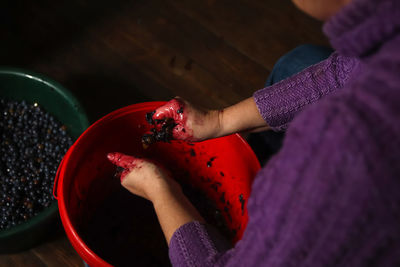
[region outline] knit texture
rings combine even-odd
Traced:
[[[343,266],[400,266],[400,84],[400,34],[398,26],[400,21],[398,0],[354,0],[323,26],[337,52],[327,59],[280,83],[259,91],[254,96],[261,114],[269,124],[277,130],[287,127],[286,137],[282,148],[258,174],[254,182],[248,204],[249,222],[242,239],[231,250],[219,245],[221,237],[198,222],[187,223],[175,232],[170,243],[170,256],[173,266]]]
[[[342,56],[335,52],[327,59],[321,62],[307,68],[303,71],[293,76],[275,84],[258,91],[254,93],[254,98],[260,113],[272,130],[277,131],[284,130],[296,115],[308,105],[315,102],[324,96],[339,88],[342,88],[353,70],[359,66],[359,60],[355,58]]]

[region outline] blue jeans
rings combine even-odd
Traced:
[[[266,82],[265,87],[270,86],[301,71],[310,66],[326,59],[334,51],[331,49],[326,47],[306,44],[297,47],[280,58],[274,66]],[[269,158],[278,151],[282,145],[282,142],[284,138],[284,132],[264,131],[266,132],[254,133],[250,134],[247,139],[248,142],[257,156],[261,164],[264,165]]]

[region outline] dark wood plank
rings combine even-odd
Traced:
[[[34,49],[48,45],[40,41],[46,34],[44,27],[53,38],[66,39],[61,33],[76,37],[68,39],[68,45],[58,44],[59,49],[48,47],[47,60],[43,59],[31,65],[34,69],[43,72],[68,85],[90,110],[92,117],[97,118],[120,106],[126,105],[128,101],[135,102],[158,99],[167,99],[176,95],[181,95],[196,103],[209,107],[219,107],[237,102],[263,86],[264,81],[275,61],[280,55],[300,43],[299,40],[321,40],[320,25],[302,15],[287,0],[281,3],[256,1],[194,1],[175,0],[172,7],[164,1],[136,1],[129,3],[122,1],[111,8],[102,4],[96,5],[95,12],[88,12],[93,6],[92,2],[75,1],[58,9],[54,3],[48,6],[36,7],[31,11],[35,14],[47,13],[44,19],[37,15],[32,32],[40,36],[30,44]],[[106,19],[98,17],[102,17],[96,13],[103,14]],[[102,99],[99,95],[108,96]],[[46,12],[50,7],[52,12]],[[53,41],[49,44],[56,46]],[[53,19],[59,23],[52,23]]]
[[[0,262],[1,266],[8,267],[22,266],[41,267],[45,267],[46,265],[44,262],[31,251],[27,251],[25,252],[18,253],[7,255],[0,255]]]
[[[215,60],[208,63],[206,67],[199,64],[196,59],[206,61],[205,54],[196,52],[207,49],[199,39],[186,41],[182,36],[180,29],[166,19],[165,14],[173,13],[169,17],[179,17],[170,10],[161,16],[157,12],[157,8],[161,6],[163,2],[156,2],[157,5],[145,5],[129,8],[116,19],[108,22],[104,26],[92,29],[86,33],[92,38],[98,40],[97,46],[103,52],[88,61],[100,60],[109,64],[104,58],[108,53],[125,65],[127,71],[138,69],[152,80],[157,81],[175,93],[169,96],[181,95],[189,99],[196,95],[193,101],[209,107],[211,103],[216,103],[220,106],[239,101],[245,96],[238,95],[232,87],[237,87],[234,81],[237,75],[231,71],[227,75],[221,69],[222,77],[216,73],[217,69],[211,71],[207,69],[215,66],[220,69],[225,65],[234,70],[239,68],[240,64],[225,64]],[[150,14],[139,25],[135,25],[136,21],[135,14]],[[265,76],[268,71],[255,67],[253,72]],[[190,44],[195,44],[190,54],[182,51],[184,46],[191,47]],[[217,39],[207,36],[201,38],[207,43],[210,39],[215,43],[219,41]],[[62,59],[51,65],[63,66]],[[223,49],[218,49],[222,52],[216,51],[211,53],[223,55]],[[231,81],[220,81],[225,75],[225,80],[232,76]],[[239,87],[236,92],[244,93],[243,87]],[[230,90],[231,94],[223,94],[223,90]],[[259,88],[262,84],[263,79],[258,79]],[[157,96],[159,90],[152,90]],[[126,73],[126,77],[131,77],[130,73]],[[247,88],[255,88],[250,84]],[[119,73],[125,72],[119,68]],[[179,44],[178,49],[174,48]],[[175,29],[170,31],[165,29]],[[199,103],[199,99],[204,101]],[[243,55],[241,60],[244,61]]]
[[[328,45],[326,38],[323,35],[321,29],[321,23],[310,18],[294,7],[290,0],[273,1],[251,0],[253,1],[239,0],[234,1],[226,0],[193,1],[189,0],[173,0],[171,1],[178,8],[182,10],[197,20],[210,31],[224,39],[224,40],[256,62],[271,70],[276,60],[286,52],[300,44],[305,43],[311,43]]]
[[[10,254],[0,254],[0,266],[5,267],[25,266],[34,267],[52,266],[57,267],[57,266],[76,267],[83,266],[83,262],[82,260],[69,242],[66,236],[58,233],[57,238],[49,240],[43,244],[26,251]]]
[[[10,266],[15,266],[15,265],[10,254],[0,254],[0,265],[3,266],[7,267]]]
[[[154,1],[154,4],[148,6],[146,9],[153,10],[153,12],[147,11],[139,11],[139,14],[148,12],[152,16],[146,16],[145,20],[141,20],[141,25],[145,24],[147,29],[159,43],[163,43],[167,44],[185,55],[189,55],[192,60],[188,63],[195,63],[214,74],[219,81],[226,86],[231,88],[236,92],[240,94],[246,88],[259,86],[262,81],[258,78],[266,75],[267,70],[247,57],[240,53],[233,47],[227,44],[225,40],[214,34],[209,31],[196,21],[179,10],[170,5],[165,1]],[[186,63],[184,68],[189,69],[190,64]],[[174,58],[170,58],[172,63]],[[246,78],[243,77],[246,73]]]
[[[83,261],[74,250],[66,237],[62,237],[50,243],[46,243],[42,245],[32,249],[31,252],[43,262],[47,266],[57,266],[74,267],[83,266]]]

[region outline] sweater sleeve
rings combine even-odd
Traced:
[[[229,244],[212,226],[195,221],[186,224],[182,226],[174,233],[169,245],[169,256],[173,266],[221,266],[225,265],[226,261],[229,257],[229,253],[226,252],[229,250]]]
[[[323,227],[330,219],[337,220],[323,211],[337,209],[329,205],[343,204],[340,200],[344,191],[337,193],[337,187],[342,185],[330,171],[344,170],[338,167],[342,161],[335,162],[337,156],[342,150],[338,145],[341,141],[347,143],[348,133],[340,132],[334,135],[325,135],[333,129],[346,129],[339,126],[344,124],[343,118],[348,118],[336,110],[313,110],[317,105],[311,107],[312,113],[308,109],[295,119],[287,132],[283,146],[280,151],[258,174],[253,184],[251,195],[248,202],[249,221],[241,241],[231,250],[218,249],[214,242],[218,237],[207,230],[206,226],[196,222],[189,223],[179,228],[174,234],[170,242],[170,259],[174,267],[210,266],[215,267],[226,266],[301,266],[295,264],[302,249],[319,242],[312,231],[316,230],[319,236],[324,236]],[[330,187],[334,189],[334,197],[327,193]],[[289,264],[277,264],[286,261],[294,261]],[[344,136],[338,140],[339,134]],[[315,266],[325,266],[323,263]],[[333,202],[327,199],[332,198]],[[303,253],[312,253],[308,251]]]
[[[169,254],[171,262],[174,267],[212,266],[212,267],[231,266],[298,266],[296,265],[280,265],[276,263],[285,260],[296,260],[298,251],[308,246],[309,239],[315,237],[312,233],[312,229],[320,229],[323,224],[328,222],[324,219],[321,223],[315,221],[315,216],[319,216],[322,208],[320,204],[326,205],[326,191],[330,186],[337,187],[334,174],[328,175],[325,170],[328,165],[332,171],[338,168],[342,162],[334,163],[331,159],[342,149],[337,146],[338,142],[349,142],[347,131],[344,136],[335,142],[330,138],[337,138],[339,135],[330,135],[327,139],[326,132],[330,133],[332,129],[340,129],[346,116],[340,115],[336,108],[327,110],[312,111],[310,115],[304,116],[307,111],[297,118],[286,134],[285,141],[281,150],[258,174],[252,187],[252,192],[248,202],[249,221],[242,239],[231,250],[216,244],[223,239],[215,232],[209,231],[206,225],[198,222],[190,222],[178,228],[171,239],[169,246]],[[312,156],[325,151],[329,152],[322,155]],[[287,255],[286,249],[295,255]],[[323,188],[320,183],[323,176]],[[331,204],[336,203],[334,197]],[[286,233],[291,232],[292,237]]]
[[[297,113],[302,110],[305,106],[318,100],[322,97],[340,88],[342,88],[353,70],[358,64],[357,59],[340,55],[335,51],[329,58],[309,67],[298,73],[284,80],[263,89],[259,90],[254,93],[254,99],[261,115],[271,128],[275,131],[286,129],[288,125]]]
[[[231,250],[218,244],[221,237],[207,229],[206,225],[194,221],[182,226],[174,234],[170,242],[170,258],[173,266],[266,266],[270,267],[291,266],[366,266],[368,261],[373,266],[399,266],[395,264],[384,264],[380,261],[391,259],[398,259],[399,247],[393,237],[399,237],[398,223],[390,209],[395,206],[387,203],[398,203],[398,172],[394,172],[395,160],[398,154],[399,137],[394,134],[392,122],[398,119],[390,110],[398,110],[398,105],[382,105],[370,91],[360,89],[358,94],[352,91],[344,90],[337,95],[322,100],[316,105],[309,106],[306,110],[296,117],[288,131],[282,148],[258,174],[252,186],[252,192],[248,202],[249,221],[242,239]],[[378,90],[379,99],[385,99],[384,103],[395,103],[397,91],[391,95],[385,95],[388,90]],[[377,81],[370,87],[377,88],[381,81]],[[371,127],[376,121],[380,121],[379,127]]]

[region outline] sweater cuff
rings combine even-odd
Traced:
[[[354,65],[349,59],[341,58],[337,53],[333,53],[328,59],[311,66],[292,76],[273,85],[257,91],[254,94],[254,99],[260,113],[272,130],[276,131],[285,130],[296,114],[309,104],[315,102],[323,96],[341,87]]]
[[[314,102],[328,92],[323,92],[325,88],[329,88],[329,85],[323,85],[326,83],[323,79],[316,81],[313,79],[324,78],[321,76],[316,76],[312,77],[312,70],[306,70],[306,71],[293,76],[266,88],[256,91],[253,96],[258,109],[261,115],[273,131],[281,131],[286,129],[296,114],[306,106],[311,103]],[[310,79],[317,83],[317,89],[315,83],[311,84],[307,83]]]
[[[196,221],[185,224],[177,229],[170,240],[169,249],[169,254],[170,260],[173,266],[213,266],[219,253],[229,249],[227,241],[222,238],[216,230],[209,225],[203,224],[197,221]]]

